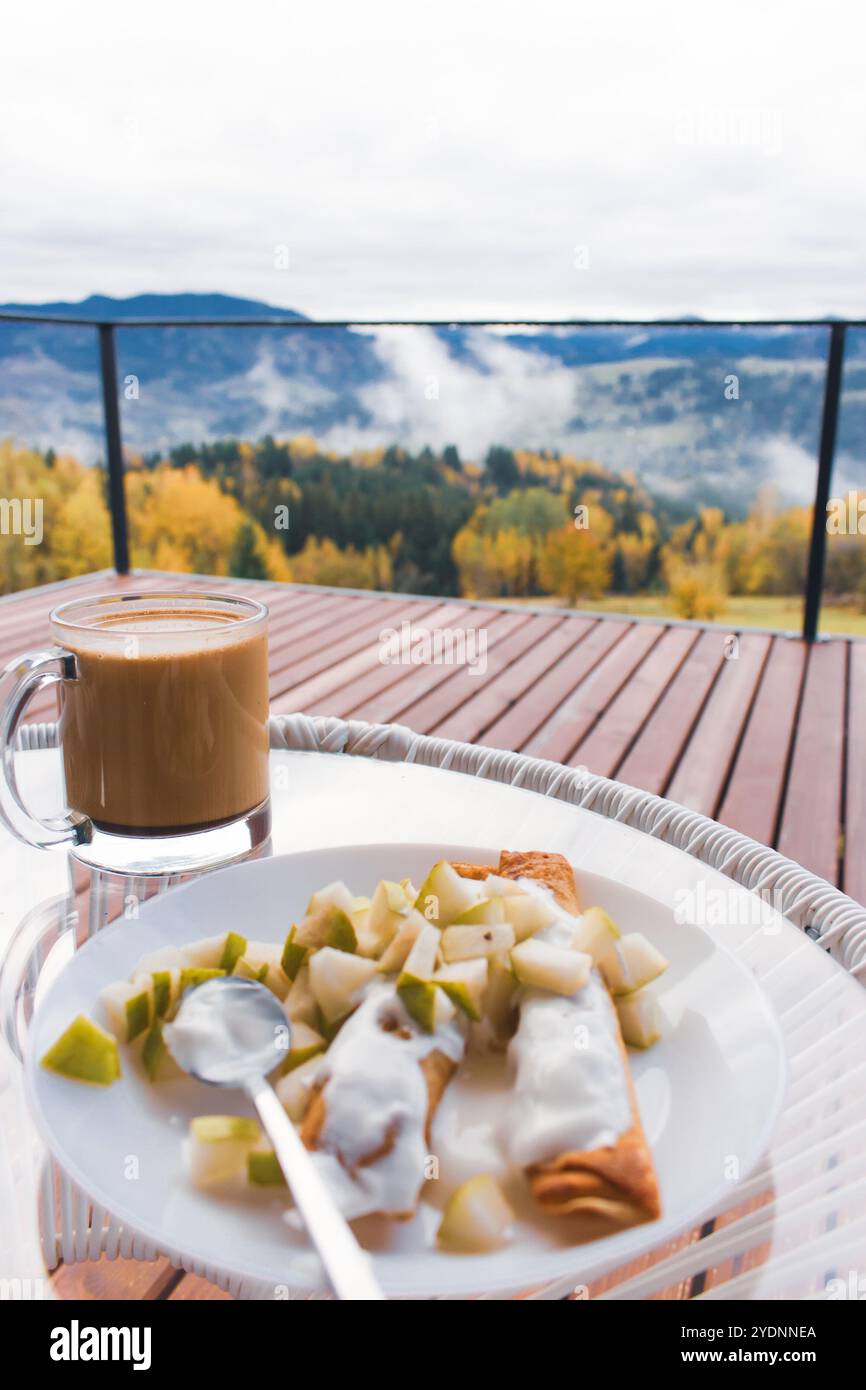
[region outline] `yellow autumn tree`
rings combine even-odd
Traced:
[[[624,532],[616,538],[616,552],[622,577],[622,585],[627,593],[637,593],[648,584],[650,568],[658,540],[658,526],[656,520],[650,513],[642,512],[638,520],[639,529],[638,533]]]
[[[393,565],[388,548],[382,545],[368,547],[362,552],[351,546],[341,549],[328,537],[320,539],[310,536],[299,553],[290,558],[290,577],[294,582],[336,587],[389,590],[393,583]]]
[[[52,549],[59,579],[110,567],[113,563],[110,513],[105,497],[102,469],[81,467],[74,464],[75,485],[60,504],[52,530]]]
[[[126,480],[132,563],[137,567],[221,575],[229,575],[232,556],[247,552],[253,560],[253,568],[244,571],[250,577],[286,580],[291,576],[287,558],[277,539],[267,537],[262,527],[245,513],[235,498],[222,492],[216,481],[203,478],[194,464],[178,469],[163,463],[152,470],[131,470]],[[239,544],[247,537],[248,545]]]
[[[580,601],[601,597],[610,586],[612,563],[611,548],[602,528],[596,528],[594,524],[585,529],[577,529],[571,524],[567,524],[546,536],[539,566],[539,578],[546,592],[557,596],[572,607]]]
[[[5,440],[0,442],[0,494],[4,509],[0,539],[0,591],[8,593],[110,566],[112,556],[108,508],[105,503],[102,472],[66,457],[47,456]]]

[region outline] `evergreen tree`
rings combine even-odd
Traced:
[[[485,463],[485,469],[488,477],[500,493],[506,493],[517,486],[520,481],[520,473],[513,452],[508,449],[498,446],[492,446],[488,451]]]
[[[255,528],[249,520],[244,520],[237,528],[228,561],[228,573],[235,577],[258,580],[268,578],[267,568],[257,548]]]

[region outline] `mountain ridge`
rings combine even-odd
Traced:
[[[79,301],[62,300],[37,304],[15,303],[0,304],[0,311],[76,317],[110,318],[155,317],[238,317],[245,316],[280,317],[292,320],[308,320],[306,316],[295,310],[273,306],[261,301],[242,298],[218,292],[182,292],[175,293],[145,293],[126,297],[92,294]]]
[[[143,454],[228,437],[244,439],[310,434],[336,454],[398,443],[415,450],[455,443],[463,458],[482,462],[491,445],[556,450],[595,460],[614,471],[635,471],[649,489],[695,505],[716,502],[741,513],[762,483],[775,483],[790,501],[807,501],[813,492],[827,346],[827,328],[714,327],[697,320],[685,326],[475,328],[463,326],[352,328],[316,326],[297,311],[225,294],[184,292],[4,306],[8,311],[119,319],[117,343],[124,443]],[[0,321],[0,436],[97,461],[103,449],[97,334],[89,324],[49,324]],[[846,396],[840,421],[839,458],[852,458],[855,473],[866,450],[866,333],[851,332],[845,375]],[[273,327],[123,327],[123,318],[240,317],[274,318]],[[283,333],[279,320],[311,326]],[[839,468],[836,485],[854,475]]]

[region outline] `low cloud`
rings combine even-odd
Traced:
[[[387,444],[397,441],[412,449],[456,444],[464,458],[482,459],[492,442],[515,447],[549,446],[563,439],[579,406],[579,380],[577,372],[544,355],[524,350],[482,330],[468,332],[465,339],[466,355],[456,356],[446,340],[432,329],[381,329],[372,334],[376,352],[386,372],[385,378],[360,388],[356,398],[369,423],[360,430],[366,444]],[[341,425],[327,433],[329,447],[351,447],[358,444],[358,428]]]

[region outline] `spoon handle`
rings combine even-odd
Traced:
[[[385,1296],[374,1277],[368,1255],[362,1250],[270,1084],[262,1077],[250,1079],[246,1087],[272,1143],[277,1157],[309,1236],[320,1257],[333,1291],[340,1300],[384,1300]]]

